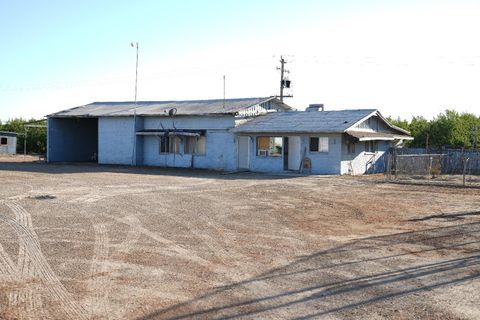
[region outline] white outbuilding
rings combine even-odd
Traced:
[[[11,132],[0,131],[0,154],[12,154],[12,155],[16,154],[17,137],[17,133]]]

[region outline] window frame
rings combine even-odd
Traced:
[[[8,138],[6,137],[1,137],[0,140],[0,145],[8,145]]]
[[[255,153],[257,157],[266,157],[277,158],[281,158],[283,157],[284,145],[283,147],[284,142],[284,138],[281,136],[257,136],[256,139],[256,153]],[[268,149],[263,149],[265,148],[260,149],[259,146],[259,139],[261,139],[262,138],[268,138],[269,140],[269,145]],[[279,146],[279,153],[273,153],[272,155],[271,150],[274,148],[278,148]],[[280,139],[280,144],[275,143],[275,139]],[[272,141],[273,139],[273,143],[272,145]],[[264,154],[260,153],[264,152]]]
[[[309,139],[309,152],[312,153],[329,153],[329,151],[330,137],[326,136],[310,136]],[[317,139],[316,150],[312,150],[312,141],[313,139]],[[327,143],[322,146],[325,146],[326,145],[326,149],[321,149],[322,144],[321,143],[322,139],[323,140],[325,141],[326,138],[326,142]]]
[[[206,137],[204,136],[186,136],[183,140],[184,150],[184,154],[193,155],[199,156],[206,155]],[[204,146],[200,149],[203,149],[203,152],[199,152],[199,146],[201,142]],[[188,149],[191,149],[192,139],[193,141],[193,150],[187,150],[187,146],[189,147]]]
[[[352,141],[347,141],[346,146],[347,144],[347,154],[351,155],[356,153],[356,143]]]
[[[378,141],[374,140],[367,140],[369,141],[365,141],[365,147],[364,145],[365,151],[365,153],[373,154],[377,152],[378,150]]]

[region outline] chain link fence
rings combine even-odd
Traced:
[[[392,149],[388,152],[386,162],[386,178],[391,181],[399,181],[409,183],[435,184],[442,185],[469,186],[473,186],[480,187],[480,153],[477,151],[469,151],[454,149],[437,150],[428,152],[424,149],[399,148],[397,149]]]

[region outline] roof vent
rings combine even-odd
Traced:
[[[320,111],[324,111],[324,105],[322,104],[310,104],[309,107],[307,107],[305,111],[307,112]]]

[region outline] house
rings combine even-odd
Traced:
[[[119,102],[97,102],[48,115],[48,131],[47,158],[49,162],[80,161],[92,161],[104,164],[114,164],[202,168],[227,171],[244,170],[267,172],[300,171],[315,174],[358,174],[381,170],[380,164],[383,154],[389,148],[411,138],[407,132],[390,124],[377,110],[319,111],[312,107],[304,111],[296,111],[275,97],[259,98],[181,101]]]
[[[230,171],[237,169],[236,144],[235,135],[231,130],[252,117],[274,111],[289,111],[293,109],[274,97],[260,98],[230,99],[187,101],[167,101],[131,102],[98,102],[62,111],[48,116],[47,155],[48,162],[83,161],[96,161],[102,164],[117,164],[174,167],[188,167]]]
[[[11,132],[0,131],[0,154],[9,154],[13,155],[16,154],[17,140],[17,133]]]
[[[261,115],[242,125],[232,130],[236,134],[239,145],[239,150],[245,150],[239,154],[239,167],[253,171],[274,172],[290,170],[296,171],[300,170],[314,174],[361,174],[375,172],[383,172],[385,164],[384,157],[385,153],[390,147],[401,146],[404,141],[413,139],[408,132],[391,124],[382,116],[378,110],[371,109],[329,111],[320,111],[314,108],[309,108],[305,112],[283,112]]]

